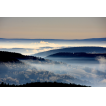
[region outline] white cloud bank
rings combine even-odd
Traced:
[[[98,60],[100,64],[99,65],[100,71],[106,72],[106,58],[104,57],[99,56],[95,59]]]
[[[31,43],[31,45],[34,45],[38,47],[43,47],[47,46],[52,47],[62,47],[63,46],[68,47],[70,45],[62,44],[64,45],[59,44],[46,42],[45,41],[41,41],[38,43],[39,42]]]

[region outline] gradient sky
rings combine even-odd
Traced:
[[[4,17],[6,18],[0,17],[0,38],[22,38],[39,39],[78,39],[95,38],[99,38],[106,37],[106,18],[100,17],[102,18],[94,17],[85,17],[81,18],[77,17],[76,18],[72,17],[46,17],[27,17],[29,18],[23,17]]]

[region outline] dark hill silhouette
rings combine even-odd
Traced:
[[[19,53],[4,51],[0,51],[0,63],[5,62],[9,62],[14,63],[12,62],[19,63],[23,63],[19,60],[29,60],[29,61],[33,63],[33,62],[37,64],[37,63],[40,64],[38,63],[42,64],[40,63],[45,64],[49,64],[47,63],[52,64],[65,64],[65,63],[54,61],[46,59],[39,57],[24,55],[23,55]],[[30,60],[31,60],[32,61],[30,61]]]
[[[0,63],[7,62],[15,63],[13,62],[18,63],[23,63],[21,62],[16,58],[13,56],[17,54],[9,52],[1,51],[0,52]]]
[[[77,53],[79,52],[75,53],[68,53],[64,52],[60,52],[55,54],[53,54],[46,57],[60,57],[64,58],[65,56],[65,58],[74,57],[83,57],[90,58],[94,58],[98,56],[102,56],[106,57],[106,53],[96,53],[94,54],[82,52]]]
[[[106,53],[106,48],[102,47],[69,47],[67,48],[57,49],[44,52],[36,53],[38,54],[33,54],[33,56],[44,57],[46,57],[53,54],[61,52],[69,52],[67,53],[71,52],[70,53],[76,52],[80,52],[93,53],[91,52],[100,53]]]
[[[15,84],[10,85],[2,82],[0,85],[0,87],[92,87],[90,86],[81,85],[73,84],[70,83],[70,84],[63,83],[51,82],[38,82],[28,83],[21,85],[13,85]]]
[[[1,41],[9,41],[7,40],[16,41],[24,41],[22,40],[26,41],[30,41],[41,40],[49,41],[47,40],[53,41],[57,41],[55,40],[60,41],[58,40],[65,41],[106,41],[106,38],[95,38],[81,39],[15,39],[11,38],[13,39],[9,38],[0,38]]]
[[[3,62],[9,62],[13,63],[13,62],[17,63],[21,63],[20,62],[18,59],[5,56],[4,58],[4,56],[2,57],[1,55],[0,59],[0,63]]]
[[[0,51],[0,62],[21,62],[18,60],[37,60],[42,62],[46,62],[48,61],[43,58],[33,56],[23,55],[19,53],[12,52],[4,51]]]
[[[23,55],[19,53],[11,52],[4,51],[0,51],[0,56],[4,58],[9,58],[22,59],[28,59],[39,60],[44,61],[45,59],[32,56]]]

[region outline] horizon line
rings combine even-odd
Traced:
[[[92,39],[97,39],[106,38],[106,37],[102,37],[100,38],[90,38],[78,39],[55,39],[43,38],[0,38],[1,39],[11,39],[15,40],[13,39],[21,40],[19,39],[26,40],[24,39],[31,40],[36,40],[34,39],[39,40],[37,39],[41,40],[39,39],[43,40],[41,39],[48,40],[79,40]]]
[[[106,48],[106,45],[105,47],[101,46],[71,46],[67,47],[61,47],[57,49],[68,48],[81,47],[99,47]],[[0,48],[1,49],[36,49],[34,48]]]

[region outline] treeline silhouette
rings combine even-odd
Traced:
[[[28,60],[29,59],[43,61],[45,61],[45,59],[43,58],[32,56],[23,55],[19,53],[12,52],[4,51],[0,51],[0,62],[19,62],[18,58],[19,59]]]
[[[7,84],[3,82],[0,84],[0,87],[92,87],[90,86],[80,85],[74,84],[70,84],[72,83],[68,84],[64,83],[50,82],[34,82],[28,83],[21,85],[13,85],[15,84],[9,85],[9,83]]]
[[[48,56],[46,57],[86,57],[91,58],[89,57],[94,58],[98,56],[102,56],[106,57],[106,53],[90,53],[80,52],[74,53],[62,52],[58,52],[60,53],[56,53]]]
[[[38,64],[41,63],[44,64],[44,63],[51,63],[51,64],[64,64],[60,62],[57,62],[57,61],[52,61],[52,60],[45,59],[40,57],[36,57],[36,56],[28,56],[28,55],[22,55],[21,53],[16,53],[16,52],[0,51],[0,63],[2,63],[2,62],[11,62],[11,63],[14,63],[15,62],[15,63],[24,63],[19,60],[32,60],[30,62],[38,63]],[[36,61],[37,60],[37,61]],[[65,64],[65,63],[64,63]]]

